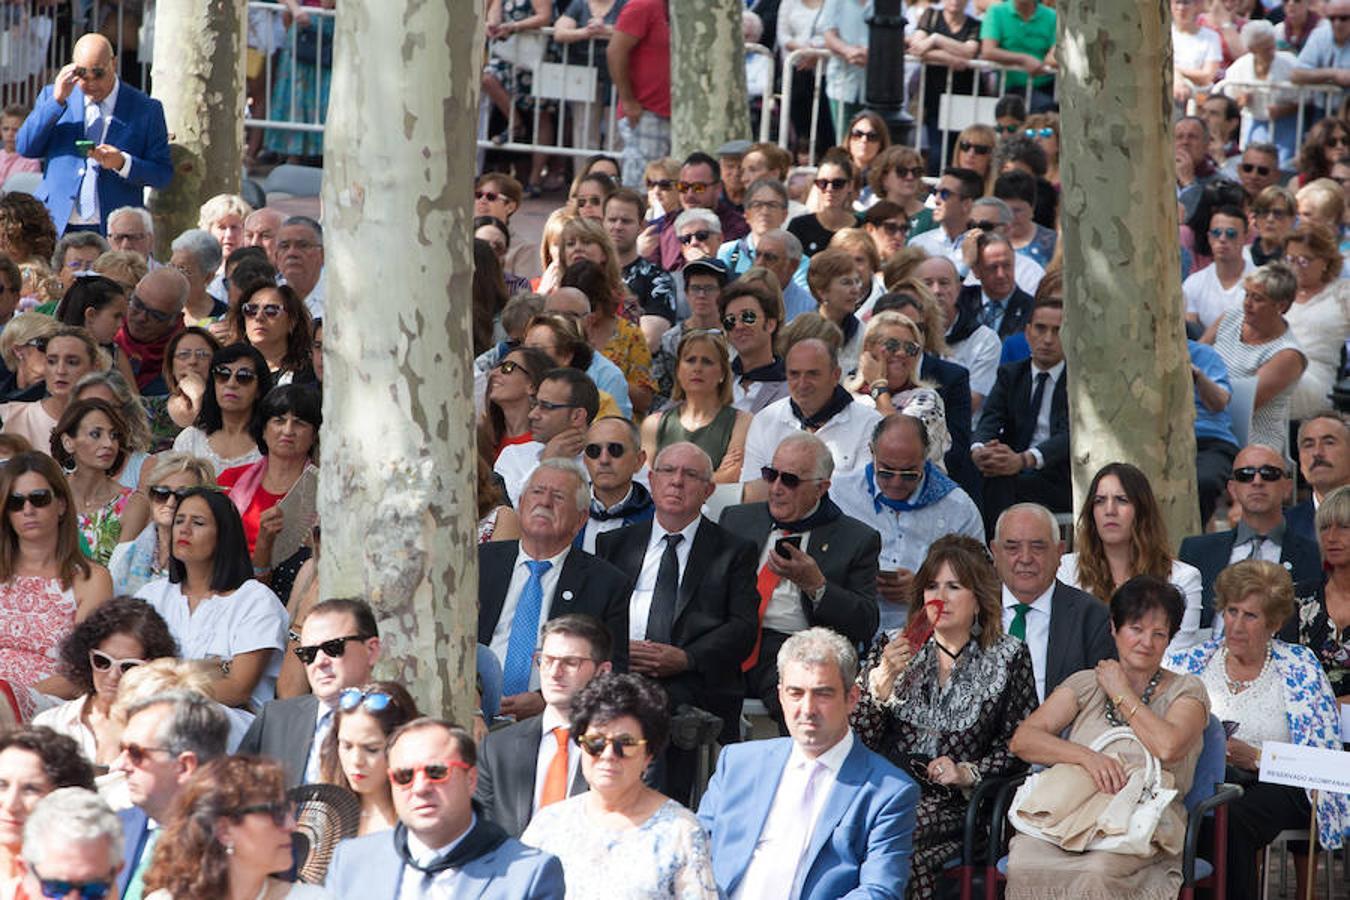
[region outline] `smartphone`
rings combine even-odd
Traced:
[[[92,149],[96,146],[94,141],[90,140],[75,140],[75,148],[80,151],[83,156],[87,157]]]
[[[786,548],[789,545],[799,550],[801,549],[802,535],[784,536],[775,542],[775,553],[780,556],[789,559],[790,555]]]

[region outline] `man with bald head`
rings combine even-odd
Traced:
[[[22,156],[45,160],[45,176],[38,196],[46,204],[58,234],[71,230],[106,232],[108,214],[122,206],[143,206],[144,187],[166,188],[173,174],[162,104],[119,79],[112,45],[100,34],[86,34],[76,42],[72,61],[60,69],[53,84],[45,88],[16,138],[16,149]]]
[[[150,272],[143,277],[130,297],[126,319],[114,340],[130,360],[141,394],[151,396],[168,394],[168,388],[162,377],[163,358],[170,340],[184,327],[182,313],[190,287],[185,276],[175,268],[166,266]]]

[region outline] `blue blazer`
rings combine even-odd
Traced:
[[[460,869],[460,878],[455,895],[458,900],[564,900],[565,891],[562,865],[556,857],[508,838],[505,842],[490,853],[471,861]],[[326,875],[325,887],[336,900],[397,900],[405,867],[394,846],[393,830],[339,842]]]
[[[99,170],[98,197],[102,231],[106,232],[107,214],[122,206],[144,206],[144,187],[164,188],[170,183],[173,172],[162,104],[122,80],[104,142],[118,148],[132,159],[129,177],[125,179],[113,171]],[[16,139],[17,152],[26,157],[45,160],[45,175],[37,197],[46,204],[58,234],[63,234],[76,203],[87,159],[76,149],[75,142],[85,138],[84,114],[85,96],[77,86],[64,106],[55,102],[50,84],[42,92],[32,113],[26,119]]]
[[[836,900],[841,899],[902,900],[910,872],[915,812],[921,792],[909,776],[861,743],[856,737],[817,822],[805,857],[810,861],[802,886],[801,900]],[[770,811],[781,775],[791,754],[791,737],[727,745],[699,806],[698,817],[709,833],[714,875],[719,890],[725,897],[734,893],[751,860],[760,833]]]
[[[122,825],[124,838],[123,863],[117,877],[116,896],[120,897],[125,894],[129,881],[136,868],[149,832],[148,817],[139,807],[132,806],[126,809],[118,811],[117,815]]]

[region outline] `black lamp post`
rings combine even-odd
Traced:
[[[869,22],[869,40],[865,87],[865,105],[878,113],[887,121],[892,143],[911,143],[914,120],[905,110],[904,43],[905,19],[901,0],[874,0],[874,10]]]

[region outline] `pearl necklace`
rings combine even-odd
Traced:
[[[1260,680],[1265,673],[1273,658],[1273,644],[1268,641],[1265,659],[1260,670],[1254,678],[1247,680],[1240,680],[1232,678],[1228,673],[1229,652],[1226,643],[1222,650],[1222,657],[1223,675],[1230,693],[1235,694],[1243,692]]]

